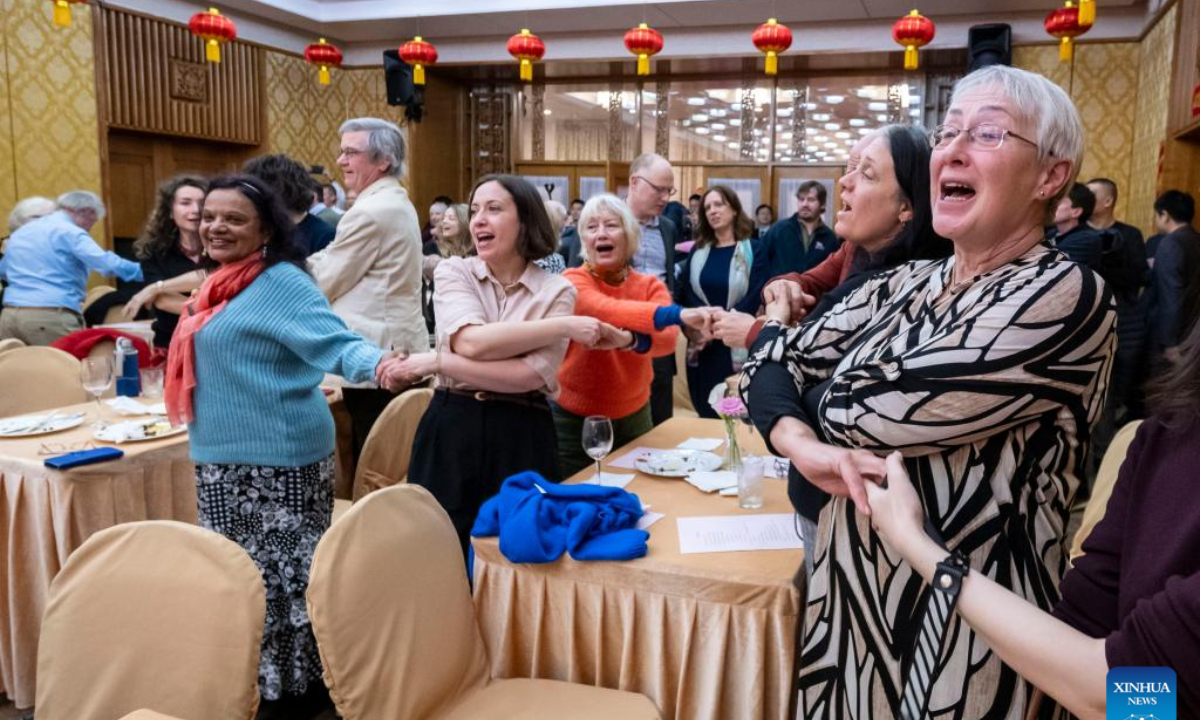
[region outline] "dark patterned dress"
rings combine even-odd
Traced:
[[[1041,245],[1013,262],[967,282],[953,285],[954,259],[908,263],[872,279],[816,320],[764,338],[746,368],[742,390],[765,438],[782,413],[802,418],[829,444],[884,454],[899,449],[929,518],[949,548],[963,550],[974,572],[980,572],[1045,610],[1054,607],[1067,558],[1064,543],[1070,507],[1087,453],[1088,428],[1100,412],[1115,348],[1113,299],[1095,274]],[[835,497],[821,512],[813,553],[816,566],[808,584],[800,677],[802,717],[850,720],[896,717],[929,593],[920,576],[884,545],[847,497]],[[954,614],[933,664],[929,718],[1023,718],[1031,688]],[[784,395],[794,402],[795,412],[779,409]]]
[[[197,464],[200,525],[228,537],[245,549],[263,574],[267,605],[259,671],[260,694],[267,700],[304,693],[310,682],[321,683],[322,667],[305,605],[310,565],[317,543],[330,524],[333,504],[334,461],[333,456],[302,467],[278,467],[226,464]]]

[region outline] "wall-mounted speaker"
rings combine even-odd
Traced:
[[[970,27],[968,33],[968,73],[990,65],[1012,65],[1011,41],[1012,35],[1011,28],[1007,23],[977,25]]]
[[[423,100],[424,90],[422,86],[415,85],[412,80],[412,67],[400,59],[398,50],[387,50],[382,53],[386,81],[387,103],[393,106],[402,106],[406,108],[405,114],[407,119],[414,122],[419,122],[423,114]]]

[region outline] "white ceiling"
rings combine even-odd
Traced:
[[[891,22],[912,9],[914,0],[660,0],[652,4],[638,0],[319,0],[224,0],[216,5],[238,23],[240,37],[295,51],[322,35],[342,45],[348,65],[379,64],[379,53],[418,33],[437,45],[442,63],[472,63],[505,61],[504,39],[527,26],[547,43],[547,60],[629,59],[620,39],[625,30],[644,20],[665,34],[665,48],[659,58],[757,55],[748,38],[752,28],[772,15],[790,26],[796,37],[791,53],[854,52],[897,49],[890,37]],[[967,26],[985,22],[1007,22],[1013,25],[1015,42],[1048,41],[1040,23],[1047,12],[1058,5],[1057,0],[921,0],[916,7],[938,24],[937,37],[931,47],[964,47]],[[1115,39],[1137,37],[1163,0],[1098,0],[1098,22],[1085,39]],[[199,4],[180,0],[108,0],[113,4],[185,23]]]

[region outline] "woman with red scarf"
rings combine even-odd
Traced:
[[[263,573],[267,596],[266,625],[262,644],[259,683],[264,700],[288,699],[279,715],[297,719],[322,698],[321,665],[305,606],[308,571],[316,544],[332,519],[334,426],[319,384],[327,372],[358,382],[372,379],[383,352],[347,329],[302,267],[304,251],[291,241],[291,224],[272,192],[257,179],[242,174],[213,179],[204,197],[199,231],[212,271],[194,299],[187,303],[171,342],[166,382],[166,401],[171,422],[188,424],[191,456],[196,465],[199,520],[203,526],[227,536],[245,548]],[[311,688],[316,699],[302,697]]]

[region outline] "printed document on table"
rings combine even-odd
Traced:
[[[793,514],[749,514],[743,515],[678,518],[677,522],[681,554],[742,551],[799,549],[803,547],[797,534]]]

